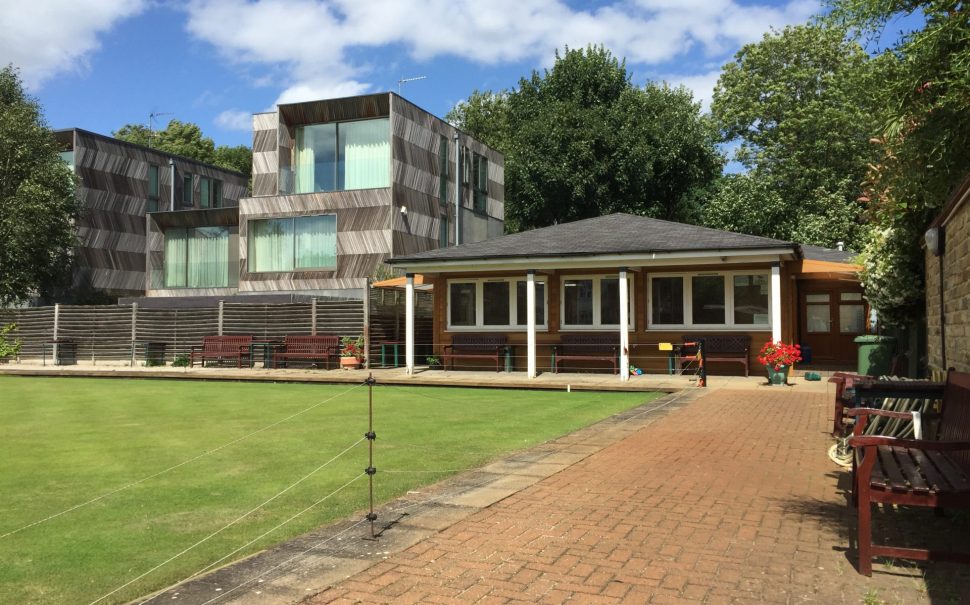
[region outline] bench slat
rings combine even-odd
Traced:
[[[888,446],[881,446],[877,448],[880,465],[889,481],[888,488],[893,490],[902,492],[909,491],[910,485],[903,475],[900,469],[894,453],[895,448]]]
[[[968,479],[967,474],[960,466],[954,463],[946,453],[938,451],[929,450],[924,453],[930,458],[945,480],[949,484],[944,490],[959,493],[970,492],[970,479]]]
[[[905,476],[913,492],[920,494],[929,494],[930,488],[920,472],[920,468],[918,463],[913,457],[912,449],[897,448],[896,455],[901,470]]]
[[[911,450],[911,454],[919,466],[921,471],[926,478],[930,488],[930,493],[937,493],[946,488],[947,482],[923,450]]]

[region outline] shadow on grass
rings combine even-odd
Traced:
[[[970,551],[970,509],[948,510],[944,517],[937,517],[931,508],[872,505],[873,544],[945,550]],[[878,584],[880,579],[901,578],[924,583],[928,600],[934,605],[970,605],[970,566],[936,561],[924,562],[886,558],[875,558],[872,579]],[[857,573],[858,552],[857,515],[854,507],[850,506],[851,474],[847,471],[835,471],[826,474],[836,485],[841,501],[800,500],[786,500],[781,503],[786,513],[831,528],[839,535],[839,544],[832,549],[843,554],[848,573]],[[884,601],[878,597],[878,590],[871,590],[862,601],[867,604],[880,605],[894,605],[901,602],[890,598]],[[859,575],[859,586],[863,585],[867,579]]]

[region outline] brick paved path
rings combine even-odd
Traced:
[[[311,603],[585,603],[970,603],[970,568],[938,564],[921,569],[911,565],[877,566],[872,580],[854,572],[855,552],[846,553],[853,515],[847,514],[842,488],[848,481],[826,457],[831,410],[830,396],[789,389],[767,387],[748,391],[716,390],[655,423],[571,467],[500,502],[307,600]],[[944,538],[970,542],[970,523],[957,519],[957,530],[939,531],[927,510],[904,514],[911,529],[935,531]],[[876,532],[900,538],[899,531],[876,515]]]

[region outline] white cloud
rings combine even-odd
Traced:
[[[121,21],[143,11],[147,4],[146,0],[34,0],[15,3],[17,7],[8,6],[0,12],[0,65],[10,63],[20,68],[25,85],[32,90],[39,88],[45,80],[64,72],[85,72],[90,55],[100,47],[99,36],[109,30]]]
[[[230,130],[250,131],[252,128],[252,113],[245,111],[233,109],[222,111],[222,112],[215,117],[214,121],[216,125],[223,129]]]
[[[713,92],[721,73],[721,69],[715,69],[702,74],[688,75],[670,75],[663,78],[663,80],[674,86],[684,86],[692,91],[694,99],[701,103],[702,111],[707,112],[709,110]]]
[[[602,44],[633,65],[661,65],[699,50],[703,56],[720,58],[745,43],[757,40],[767,29],[803,21],[819,10],[818,0],[792,0],[778,5],[742,3],[738,0],[617,0],[612,4],[588,10],[573,9],[563,0],[492,0],[484,5],[478,0],[256,0],[242,4],[234,0],[191,0],[187,6],[189,32],[214,46],[231,61],[286,68],[286,88],[278,100],[286,102],[359,93],[372,89],[366,81],[368,68],[352,58],[374,50],[390,47],[399,48],[414,60],[422,61],[444,56],[486,64],[534,60],[548,65],[556,48]]]

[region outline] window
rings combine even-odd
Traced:
[[[390,127],[388,118],[350,122],[318,124],[296,127],[295,172],[295,193],[304,193],[390,187]]]
[[[839,319],[840,333],[845,334],[860,334],[865,332],[865,307],[863,302],[862,293],[840,292]]]
[[[448,142],[446,136],[440,136],[439,139],[439,199],[441,203],[446,203],[448,199],[447,193],[448,187]]]
[[[601,276],[564,278],[562,282],[562,329],[607,329],[619,328],[620,318],[619,277]],[[633,295],[632,280],[628,279],[628,307],[629,311],[628,324],[633,327]]]
[[[450,232],[449,223],[446,207],[441,207],[439,211],[440,212],[439,221],[439,248],[447,248],[449,244],[449,238]]]
[[[73,172],[75,168],[75,158],[73,150],[59,152],[59,156],[62,161],[70,167]]]
[[[192,174],[186,174],[183,178],[183,183],[182,202],[184,206],[193,206],[193,197]]]
[[[222,206],[222,181],[205,177],[200,177],[200,208],[218,208]]]
[[[156,165],[148,165],[148,211],[153,212],[158,210],[159,196],[159,167]]]
[[[488,164],[487,158],[476,153],[473,156],[472,169],[474,182],[473,187],[474,196],[473,205],[474,210],[481,212],[487,212],[487,186]]]
[[[464,328],[484,330],[525,330],[527,326],[527,283],[525,279],[502,278],[485,278],[449,282],[449,297],[448,328],[460,330]],[[546,311],[547,303],[545,283],[536,280],[536,327],[545,329],[546,325]]]
[[[164,261],[164,280],[166,288],[191,288],[224,287],[229,286],[229,230],[224,227],[201,227],[188,229],[170,229],[165,232]]]
[[[663,329],[696,327],[734,329],[753,329],[762,330],[770,328],[770,279],[767,273],[722,272],[684,275],[652,275],[649,280],[649,327]]]
[[[299,270],[332,270],[336,268],[336,215],[315,215],[250,221],[248,240],[248,264],[250,272],[292,271]]]

